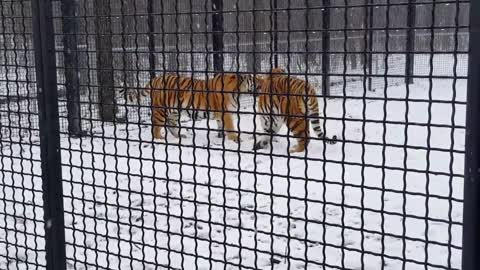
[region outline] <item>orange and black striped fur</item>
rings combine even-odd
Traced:
[[[176,138],[185,136],[180,134],[177,124],[182,110],[192,112],[196,115],[200,115],[199,111],[211,111],[218,125],[219,136],[223,136],[225,131],[228,139],[238,142],[239,138],[234,126],[233,113],[237,110],[239,93],[246,93],[253,90],[253,76],[249,75],[240,75],[228,73],[218,74],[208,80],[191,79],[191,77],[168,74],[151,79],[145,88],[139,91],[130,92],[126,97],[131,101],[140,98],[150,96],[152,109],[152,131],[154,139],[164,139],[161,133],[161,128],[165,126]]]
[[[335,144],[336,136],[331,139],[326,137],[320,126],[318,102],[315,89],[309,84],[303,80],[285,75],[285,70],[278,68],[273,68],[270,75],[261,77],[257,77],[258,105],[257,111],[261,112],[261,125],[265,133],[270,134],[261,136],[260,140],[254,145],[254,150],[262,149],[269,145],[271,135],[276,134],[285,122],[293,137],[297,138],[298,144],[289,149],[290,153],[299,152],[303,152],[307,146],[309,141],[309,119],[315,133],[318,137],[323,138],[330,144]]]

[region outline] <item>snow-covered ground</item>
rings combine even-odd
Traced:
[[[95,265],[110,269],[156,269],[155,264],[176,269],[234,269],[240,265],[248,269],[359,269],[403,269],[424,269],[423,263],[428,263],[430,269],[460,269],[461,249],[466,82],[462,80],[424,80],[419,79],[408,88],[403,84],[365,93],[368,99],[359,99],[364,93],[362,84],[347,87],[350,98],[320,99],[321,110],[325,110],[327,134],[336,134],[343,140],[335,145],[325,145],[319,140],[313,140],[306,153],[288,156],[289,141],[279,137],[272,150],[252,153],[255,120],[251,114],[241,115],[238,125],[243,142],[239,145],[216,138],[216,133],[203,130],[209,126],[216,128],[215,121],[196,122],[194,132],[185,130],[188,137],[179,141],[168,136],[168,144],[152,141],[148,123],[107,125],[96,128],[93,136],[76,139],[62,136],[61,140],[65,199],[64,204],[69,269],[93,269]],[[28,269],[36,263],[44,264],[43,213],[42,209],[40,148],[34,136],[4,138],[1,143],[0,183],[0,269]],[[428,103],[429,91],[434,102]],[[241,110],[252,112],[248,105]]]

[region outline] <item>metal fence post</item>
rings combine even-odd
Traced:
[[[62,18],[62,23],[64,35],[63,35],[65,80],[65,87],[67,98],[68,122],[68,130],[70,135],[75,136],[82,136],[81,121],[80,96],[80,91],[78,61],[78,50],[76,34],[79,32],[77,18],[75,17],[76,6],[76,2],[71,0],[61,0]]]
[[[462,270],[476,270],[480,264],[480,126],[479,122],[480,108],[480,68],[478,64],[480,60],[480,19],[478,15],[480,11],[480,1],[470,1],[470,48],[468,68],[467,120],[465,149],[465,173],[464,192],[463,215],[463,239]]]
[[[414,30],[416,19],[416,0],[408,0],[407,23],[408,28],[407,33],[406,55],[405,76],[405,84],[411,84],[413,83],[415,50],[415,28]]]
[[[468,80],[467,107],[465,154],[465,170],[464,193],[463,232],[462,270],[477,270],[480,264],[480,138],[480,72],[480,19],[478,15],[480,12],[480,1],[470,1],[470,43]]]
[[[323,50],[322,55],[322,74],[323,72],[322,81],[322,95],[326,97],[330,96],[330,75],[329,77],[330,69],[330,53],[329,55],[330,47],[330,32],[328,31],[330,28],[330,0],[323,0],[323,5],[324,9],[323,14],[323,22],[322,46]]]
[[[223,24],[224,20],[223,15],[223,0],[212,0],[212,9],[214,12],[212,16],[212,21],[213,43],[213,49],[214,55],[213,53],[214,71],[217,72],[222,72],[223,70],[224,59],[223,54],[224,47],[223,34],[224,29],[223,28]]]
[[[51,0],[32,0],[33,31],[35,52],[36,74],[38,91],[37,95],[39,110],[39,118],[41,149],[43,191],[45,231],[46,259],[46,265],[48,270],[62,270],[66,268],[63,195],[61,167],[60,141],[57,85],[55,52],[54,33],[52,13],[52,5]]]

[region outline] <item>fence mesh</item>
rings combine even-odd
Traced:
[[[190,269],[421,269],[461,269],[461,246],[465,121],[470,2],[465,0],[304,0],[300,1],[284,0],[52,0],[53,28],[57,76],[67,269],[152,269],[157,268]],[[0,269],[46,268],[45,253],[41,169],[39,134],[37,94],[30,1],[0,1],[0,75],[1,176],[0,181]],[[151,89],[142,100],[142,91]],[[273,68],[284,70],[273,74]]]
[[[0,147],[1,151],[0,168],[0,269],[36,268],[41,269],[45,268],[45,248],[41,173],[40,166],[41,162],[40,157],[38,133],[38,115],[36,95],[37,93],[32,38],[32,20],[31,5],[29,1],[0,1]]]

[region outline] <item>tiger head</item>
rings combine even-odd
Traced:
[[[257,96],[258,93],[262,87],[266,79],[264,76],[260,75],[255,75],[254,78],[254,96]]]
[[[287,72],[282,68],[274,68],[270,71],[271,72],[264,75],[257,75],[254,77],[255,83],[255,93],[259,93],[257,92],[260,91],[263,85],[272,78],[277,75],[285,74]]]
[[[286,73],[285,69],[281,68],[273,68],[270,73],[272,77],[273,76],[276,74],[282,74]]]
[[[255,78],[253,75],[249,74],[244,74],[240,75],[240,81],[241,79],[239,90],[240,88],[240,92],[253,93],[255,92],[255,84],[254,82]]]
[[[255,89],[254,88],[254,76],[250,74],[236,74],[230,73],[228,74],[223,74],[222,79],[223,77],[223,85],[221,86],[218,84],[221,82],[220,80],[216,82],[218,88],[222,88],[226,91],[228,92],[233,91],[231,92],[246,93],[253,93]]]
[[[136,87],[122,87],[118,92],[118,97],[127,101],[127,103],[134,103],[139,102],[144,98],[149,95],[152,81],[150,81],[143,87],[140,86]]]
[[[139,97],[139,91],[134,89],[129,89],[125,87],[118,91],[118,95],[120,98],[127,99],[125,100],[129,103],[133,103],[136,102]]]

